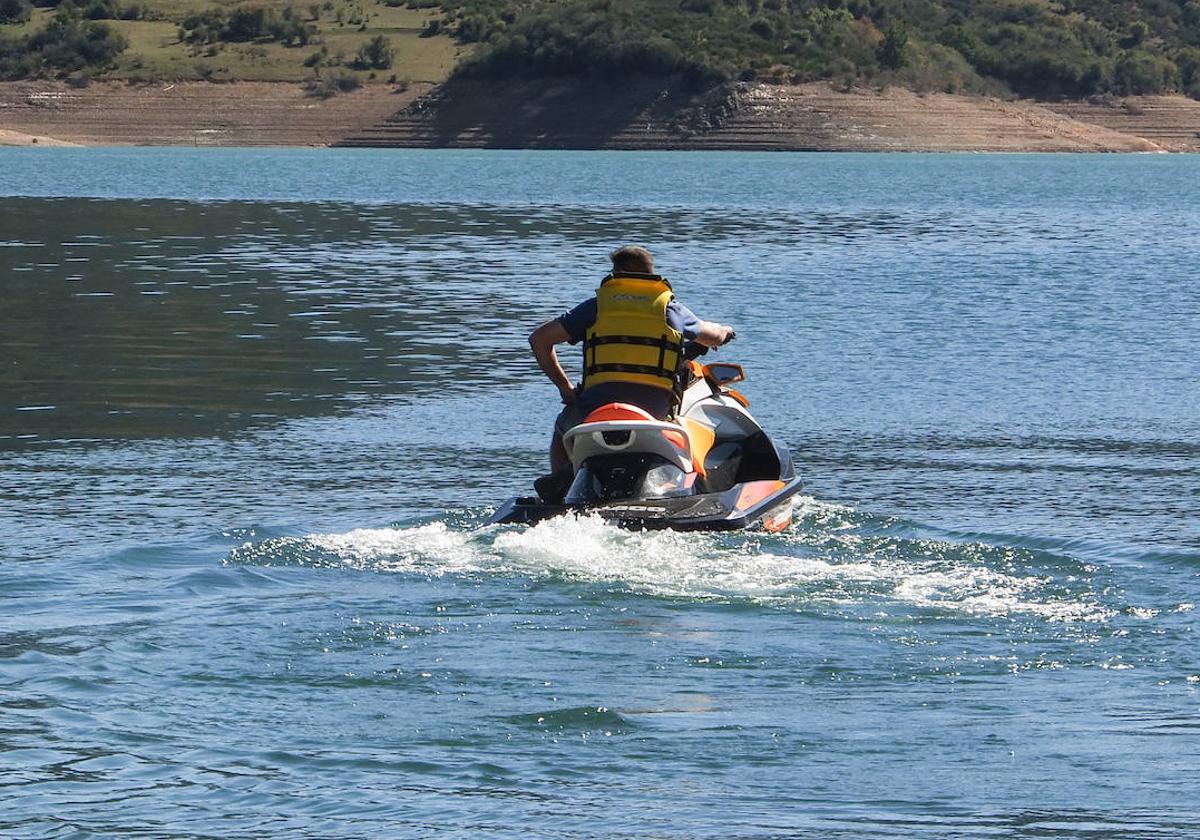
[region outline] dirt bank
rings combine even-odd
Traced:
[[[402,92],[386,85],[372,85],[328,99],[316,99],[294,83],[191,83],[143,85],[100,83],[77,89],[60,83],[26,82],[0,84],[0,143],[57,141],[88,145],[270,145],[315,146],[811,150],[834,151],[905,151],[1104,152],[1200,151],[1200,102],[1180,97],[1140,97],[1098,104],[1017,102],[937,93],[921,95],[904,90],[838,90],[824,83],[789,86],[743,84],[693,95],[664,82],[644,80],[616,85],[597,82],[449,83],[441,88],[418,84]]]
[[[1146,96],[1119,99],[1101,103],[1078,102],[1057,104],[1050,106],[1056,112],[1080,121],[1139,136],[1157,144],[1168,151],[1189,152],[1200,152],[1200,101],[1178,96]]]
[[[249,82],[222,84],[199,82],[130,85],[122,83],[94,83],[82,89],[55,82],[0,82],[0,130],[50,137],[78,145],[325,146],[363,130],[405,106],[430,89],[430,85],[415,85],[402,93],[386,85],[371,85],[327,99],[314,98],[300,84]]]
[[[903,89],[840,91],[825,83],[789,86],[743,84],[694,96],[680,94],[656,81],[627,84],[531,82],[505,86],[476,83],[450,83],[363,133],[346,138],[345,145],[396,146],[471,146],[520,148],[733,149],[848,151],[1144,152],[1200,150],[1200,103],[1181,97],[1154,97],[1154,107],[1133,99],[1110,105],[1066,105],[941,94],[917,94]]]

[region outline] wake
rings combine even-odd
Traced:
[[[602,585],[640,595],[695,600],[745,601],[768,606],[801,609],[811,606],[873,605],[885,610],[895,606],[973,615],[1027,614],[1059,622],[1103,622],[1116,612],[1101,603],[1093,567],[1045,549],[928,538],[889,519],[861,514],[850,508],[801,498],[794,527],[781,534],[752,533],[717,534],[622,530],[593,515],[563,516],[528,527],[455,525],[442,520],[421,524],[245,542],[231,551],[225,562],[232,565],[321,567],[403,574],[509,576]]]

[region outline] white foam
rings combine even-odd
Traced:
[[[450,530],[444,523],[438,522],[412,528],[358,529],[341,534],[322,534],[309,537],[308,541],[315,547],[341,558],[347,565],[400,571],[419,567],[426,571],[439,572],[469,571],[479,568],[477,552],[473,546],[470,533]]]
[[[1114,613],[1097,602],[1085,582],[997,571],[996,564],[1010,565],[1012,549],[856,533],[850,509],[803,500],[801,525],[784,535],[632,532],[616,528],[595,515],[557,517],[530,527],[487,527],[471,531],[454,529],[441,522],[406,528],[364,529],[247,544],[230,556],[236,562],[267,562],[289,557],[298,564],[339,562],[354,568],[430,574],[482,572],[612,583],[629,590],[659,596],[713,599],[743,598],[776,605],[847,604],[890,602],[919,608],[985,615],[1029,614],[1055,621],[1103,621]]]

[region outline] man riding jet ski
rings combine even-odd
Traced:
[[[492,519],[497,522],[530,522],[571,510],[592,510],[625,526],[688,529],[729,529],[759,523],[778,530],[791,522],[791,498],[801,489],[787,452],[773,443],[748,413],[746,399],[727,386],[745,377],[739,365],[699,365],[694,358],[735,338],[732,327],[701,320],[676,301],[669,282],[653,273],[653,259],[646,249],[625,246],[612,254],[613,273],[604,279],[595,296],[559,318],[543,324],[529,338],[540,367],[557,387],[566,406],[556,421],[550,456],[552,472],[534,484],[540,498],[511,499]],[[555,355],[557,343],[584,343],[584,380],[577,392]]]

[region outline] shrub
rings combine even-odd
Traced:
[[[297,17],[291,17],[270,23],[268,30],[268,36],[290,46],[294,44],[306,47],[317,31],[312,25],[301,20]]]
[[[484,15],[470,15],[458,21],[454,32],[456,39],[466,43],[474,43],[486,41],[494,34],[501,32],[504,27],[495,20]]]
[[[761,38],[769,40],[775,37],[775,31],[770,21],[763,18],[757,18],[750,25],[749,30]]]
[[[1158,93],[1176,88],[1178,79],[1178,67],[1167,58],[1141,50],[1129,50],[1117,61],[1114,72],[1114,86],[1119,93],[1133,95]]]
[[[49,24],[40,32],[31,37],[29,46],[41,52],[47,63],[59,68],[79,69],[89,65],[103,66],[109,63],[127,47],[127,41],[107,24],[103,23],[56,19]]]
[[[0,0],[0,23],[23,23],[30,19],[32,11],[32,7],[28,0]]]
[[[1200,98],[1200,48],[1191,47],[1180,50],[1175,59],[1179,71],[1182,91],[1195,98]]]
[[[293,7],[288,5],[279,16],[271,9],[255,8],[237,9],[227,15],[221,8],[213,8],[187,16],[181,24],[184,33],[182,39],[192,43],[210,43],[220,40],[239,42],[265,40],[278,41],[288,45],[306,46],[315,35],[316,29],[312,24],[302,20]]]
[[[129,21],[136,20],[151,20],[155,19],[156,15],[148,6],[141,4],[131,4],[120,9],[119,16],[120,19]]]
[[[185,17],[181,23],[181,28],[184,32],[184,39],[192,43],[210,43],[221,39],[222,32],[227,22],[225,14],[222,10],[214,8]]]
[[[62,13],[55,17],[42,29],[25,39],[0,39],[0,78],[18,78],[46,73],[63,75],[87,68],[101,69],[109,66],[115,57],[126,48],[128,42],[106,24],[82,20]]]
[[[110,19],[118,19],[120,16],[120,10],[115,0],[90,0],[82,9],[83,15],[89,19],[93,20]]]
[[[348,92],[361,87],[362,81],[357,75],[342,70],[340,73],[324,75],[309,83],[307,88],[310,95],[322,98],[329,98],[341,92]]]
[[[381,35],[377,35],[359,49],[354,62],[354,66],[359,69],[386,69],[392,66],[395,55],[395,50],[389,39]]]
[[[17,39],[8,37],[0,33],[0,79],[18,79],[32,74],[35,70],[32,58],[26,50],[23,42]]]

